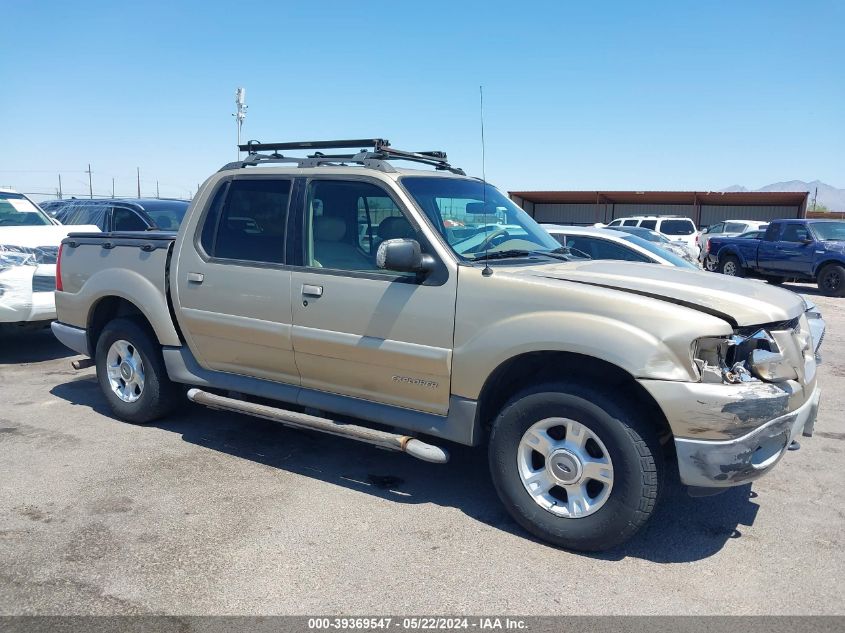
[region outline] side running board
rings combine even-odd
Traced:
[[[214,409],[235,412],[275,421],[294,428],[309,429],[374,445],[389,450],[402,452],[421,460],[434,463],[448,463],[449,455],[445,449],[431,445],[409,436],[396,434],[338,421],[260,404],[251,403],[206,392],[192,387],[188,392],[188,397],[191,401]]]

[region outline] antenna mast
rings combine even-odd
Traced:
[[[236,117],[237,135],[237,146],[241,145],[241,131],[248,107],[245,103],[245,88],[239,87],[236,91],[236,111],[232,116]],[[240,148],[238,146],[237,153],[237,159],[240,160]]]
[[[493,270],[489,266],[489,242],[487,238],[489,230],[487,216],[486,193],[486,160],[485,149],[484,126],[483,97],[483,86],[479,85],[480,101],[480,117],[481,139],[482,161],[482,180],[483,202],[483,215],[485,226],[485,267],[482,271],[482,276],[489,276],[493,274]]]

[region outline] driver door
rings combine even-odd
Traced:
[[[288,249],[299,261],[291,270],[292,314],[292,342],[302,387],[442,415],[448,413],[457,279],[445,266],[425,279],[409,273],[396,273],[378,269],[375,258],[379,243],[387,239],[414,238],[432,255],[425,238],[413,218],[376,179],[312,178],[307,184],[303,207],[296,210],[298,220]]]

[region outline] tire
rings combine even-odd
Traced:
[[[728,255],[720,260],[719,265],[719,272],[725,275],[739,277],[741,278],[746,276],[746,271],[741,265],[739,260],[736,256]]]
[[[114,414],[120,419],[130,423],[143,424],[162,418],[173,410],[180,402],[178,386],[169,380],[165,368],[160,346],[144,323],[132,318],[119,318],[107,323],[97,342],[95,356],[98,382]],[[109,364],[119,386],[122,379],[124,386],[114,388],[109,373]],[[122,373],[127,362],[131,368]],[[129,382],[124,381],[123,377],[129,377]]]
[[[506,509],[519,524],[535,536],[554,545],[572,550],[591,551],[605,550],[625,542],[643,526],[654,511],[662,485],[661,453],[656,431],[637,412],[643,408],[590,386],[568,382],[543,384],[523,390],[507,403],[494,422],[489,441],[489,464],[495,488]],[[536,472],[546,480],[561,481],[549,473],[573,461],[556,463],[550,459],[534,462],[543,453],[534,451],[523,440],[534,437],[528,431],[547,424],[556,425],[559,419],[573,424],[560,444],[560,427],[549,428],[545,438],[558,438],[552,445],[559,454],[546,452],[557,460],[564,456],[560,446],[570,446],[569,439],[591,435],[598,442],[586,440],[586,450],[595,449],[589,457],[609,461],[610,486],[582,476],[573,480],[571,490],[581,487],[593,506],[570,514],[570,495],[561,498],[562,485],[557,485],[538,501],[529,491],[524,472],[525,456],[529,454]],[[586,462],[578,462],[574,472],[581,473]],[[550,508],[546,506],[552,495],[558,503]]]
[[[826,296],[833,297],[841,297],[845,296],[845,267],[839,264],[827,264],[819,273],[817,280],[819,290]]]
[[[774,285],[781,285],[785,282],[786,278],[779,276],[765,276],[764,278],[767,283]]]

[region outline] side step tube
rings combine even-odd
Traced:
[[[378,430],[278,408],[244,401],[209,393],[192,387],[187,393],[189,400],[213,409],[236,412],[278,422],[296,428],[314,430],[371,444],[389,450],[406,453],[416,458],[433,463],[446,463],[450,456],[445,449],[421,441],[412,437]]]

